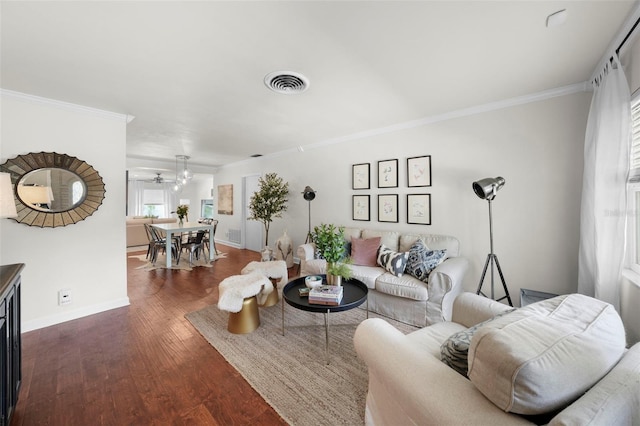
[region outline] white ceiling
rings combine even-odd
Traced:
[[[156,160],[166,160],[165,170],[172,172],[176,154],[191,155],[190,164],[214,167],[247,159],[253,154],[269,154],[426,117],[586,81],[634,6],[634,1],[600,1],[215,1],[61,2],[1,2],[1,88],[136,116],[127,130],[128,164],[161,171]],[[312,82],[308,91],[297,95],[283,95],[268,91],[263,82],[264,75],[277,70],[299,71]],[[567,21],[559,27],[545,28],[547,15],[567,8]]]

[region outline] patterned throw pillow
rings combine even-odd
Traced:
[[[408,252],[400,253],[393,251],[387,247],[383,244],[378,248],[377,260],[377,264],[381,266],[391,273],[396,276],[401,277],[405,270],[406,265],[408,257]]]
[[[440,250],[429,250],[422,240],[417,240],[410,249],[405,270],[406,273],[415,277],[427,283],[430,272],[438,266],[446,258],[446,249]]]
[[[477,324],[465,330],[453,334],[442,344],[440,349],[441,355],[441,361],[462,375],[467,377],[468,367],[468,352],[472,338],[478,329],[494,319],[505,315],[516,310],[514,308],[501,313],[490,319]]]

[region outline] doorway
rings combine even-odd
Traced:
[[[244,242],[243,247],[249,250],[260,252],[263,247],[263,234],[264,228],[261,222],[254,220],[247,220],[251,215],[249,207],[251,197],[259,188],[259,181],[260,175],[256,174],[243,177],[243,192],[242,215],[242,224],[243,230],[242,234]]]

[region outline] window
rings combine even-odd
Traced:
[[[201,201],[201,217],[204,218],[213,218],[213,212],[214,214],[213,205],[213,199],[204,199],[202,200]]]
[[[148,189],[144,188],[143,207],[143,214],[146,216],[165,217],[169,217],[169,211],[168,213],[165,200],[166,198],[166,189]]]
[[[635,272],[640,273],[640,93],[637,93],[634,97],[631,104],[631,125],[632,131],[630,157],[629,190],[630,190],[629,199],[630,208],[633,213],[629,216],[634,219],[629,222],[629,229],[631,238],[629,239],[630,245],[630,251],[631,267]]]

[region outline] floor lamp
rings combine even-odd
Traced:
[[[487,257],[479,284],[477,290],[476,294],[484,294],[481,290],[489,264],[491,264],[491,299],[495,300],[494,293],[494,265],[496,266],[505,292],[505,296],[497,300],[507,299],[510,306],[513,306],[500,264],[497,257],[494,252],[493,247],[492,207],[492,201],[495,197],[497,193],[505,183],[505,179],[501,177],[494,178],[486,178],[473,183],[473,190],[479,198],[488,200],[489,212],[490,248],[490,252]]]
[[[303,192],[302,192],[304,199],[308,201],[308,231],[305,243],[306,244],[312,241],[311,226],[311,202],[315,197],[316,192],[309,186],[306,186]]]

